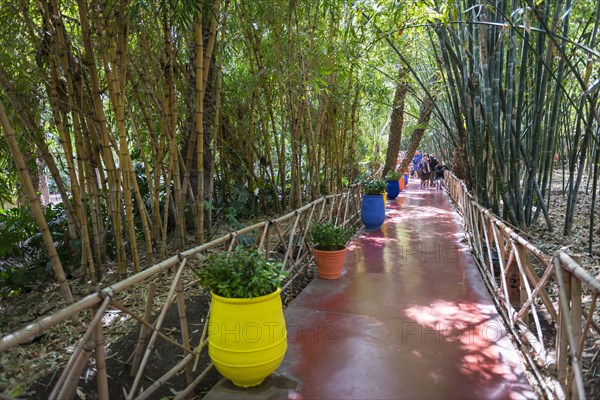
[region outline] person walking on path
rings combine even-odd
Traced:
[[[417,150],[412,160],[413,167],[412,174],[413,177],[418,177],[418,168],[421,161],[422,156],[420,151]]]
[[[430,166],[428,161],[429,161],[427,157],[423,157],[422,161],[419,163],[418,172],[421,181],[420,185],[420,189],[429,189],[429,181],[431,173]]]
[[[433,176],[435,186],[437,190],[441,190],[445,187],[444,182],[444,171],[446,170],[446,166],[441,164],[439,162],[435,168]]]
[[[434,173],[438,164],[439,164],[438,160],[434,157],[434,154],[430,154],[429,157],[429,161],[430,171],[432,172],[430,178],[430,184],[432,188],[434,185],[435,174]]]

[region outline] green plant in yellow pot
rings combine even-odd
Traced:
[[[239,387],[251,387],[259,384],[280,366],[287,349],[287,335],[280,293],[280,284],[285,275],[282,271],[282,264],[267,260],[259,251],[241,247],[237,247],[234,251],[227,253],[220,253],[209,256],[205,268],[200,271],[200,283],[211,289],[212,300],[208,330],[208,353],[217,370]]]

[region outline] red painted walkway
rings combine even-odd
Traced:
[[[361,231],[350,244],[341,280],[329,281],[316,278],[286,309],[285,316],[288,329],[288,349],[283,363],[274,375],[257,388],[241,392],[226,384],[214,389],[206,398],[251,399],[518,399],[538,399],[525,376],[522,364],[487,291],[467,247],[462,241],[461,221],[444,192],[433,190],[419,190],[412,181],[409,189],[387,204],[385,223],[380,231]]]
[[[289,347],[284,361],[276,374],[297,381],[298,388],[288,398],[305,399],[480,399],[537,398],[525,376],[520,358],[506,332],[466,245],[462,243],[463,233],[460,220],[444,191],[419,190],[412,181],[408,189],[395,200],[388,202],[385,223],[380,231],[362,231],[351,243],[346,259],[342,278],[334,282],[316,278],[288,307],[285,314],[288,327]]]

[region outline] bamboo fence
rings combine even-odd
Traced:
[[[289,277],[282,289],[284,293],[296,278],[305,272],[313,257],[307,242],[307,232],[313,222],[328,220],[345,226],[357,224],[360,220],[361,196],[359,185],[351,185],[347,192],[325,196],[276,219],[261,222],[227,234],[217,239],[173,256],[109,287],[99,290],[64,308],[0,339],[0,354],[6,353],[22,344],[29,343],[55,326],[66,323],[70,318],[87,310],[92,318],[52,390],[49,399],[72,399],[82,388],[77,386],[90,359],[95,359],[97,398],[108,399],[111,373],[107,370],[103,320],[107,313],[119,312],[137,321],[140,327],[139,339],[131,360],[133,381],[130,387],[122,389],[127,399],[145,399],[167,384],[170,378],[184,372],[187,384],[177,395],[178,400],[192,394],[212,367],[211,363],[201,371],[196,372],[199,357],[206,345],[207,317],[205,320],[201,338],[197,346],[192,346],[190,338],[190,328],[187,317],[185,298],[186,289],[198,284],[192,273],[185,273],[190,269],[197,268],[191,264],[202,264],[204,254],[217,251],[229,251],[238,245],[251,245],[262,250],[266,256],[281,261]],[[140,383],[149,364],[153,362],[152,355],[159,339],[174,346],[182,352],[182,358],[167,372],[148,387],[141,388]],[[116,298],[128,292],[135,294],[142,282],[147,282],[148,293],[144,307],[144,315],[140,316]],[[173,303],[177,303],[181,336],[180,342],[161,329],[168,310]],[[161,273],[172,270],[167,293],[160,293],[151,280]],[[155,322],[150,322],[156,299],[162,294],[164,298]]]
[[[593,345],[590,336],[600,334],[600,328],[597,321],[599,313],[597,300],[600,292],[600,282],[592,276],[576,261],[577,257],[560,251],[551,256],[545,254],[520,235],[504,221],[476,202],[464,184],[451,173],[447,173],[447,190],[462,215],[468,240],[488,288],[495,298],[496,303],[516,341],[520,344],[533,372],[541,383],[545,397],[563,399],[586,399],[582,367],[582,353]]]

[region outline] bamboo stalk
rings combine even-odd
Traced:
[[[194,366],[193,364],[193,369],[194,373],[196,371],[199,360],[200,355],[202,350],[207,343],[208,343],[208,339],[205,340],[206,335],[209,322],[210,312],[212,303],[209,303],[207,314],[205,319],[205,323],[203,329],[200,339],[199,343],[196,349],[194,349],[195,357]]]
[[[312,220],[314,212],[314,211],[316,207],[312,207],[309,215],[307,219],[306,224],[302,233],[302,241],[303,245],[298,252],[295,263],[297,264],[302,253],[302,250],[308,248],[307,239],[308,234]]]
[[[506,261],[510,264],[510,259],[513,255],[512,254],[513,249],[509,252],[508,259],[506,253],[504,246],[505,245],[504,240],[505,240],[504,236],[500,234],[496,225],[491,223],[494,241],[498,254],[498,259],[499,263]],[[496,275],[494,270],[492,267],[491,274],[492,279],[494,284],[496,287]]]
[[[553,372],[556,368],[556,360],[551,354],[547,352],[542,342],[538,340],[525,323],[520,320],[515,320],[515,325],[518,326],[521,333],[522,338],[529,343],[531,347],[535,352],[542,362],[544,367]]]
[[[567,271],[571,273],[579,280],[587,286],[592,292],[596,294],[600,294],[600,282],[587,272],[587,270],[582,267],[576,262],[567,254],[561,251],[558,256],[560,260],[561,266]]]
[[[196,137],[196,155],[197,159],[196,163],[197,177],[197,195],[198,199],[197,204],[198,231],[196,233],[196,239],[198,243],[204,243],[204,133],[203,122],[205,86],[203,80],[205,69],[208,77],[208,71],[210,64],[204,65],[204,41],[202,29],[202,21],[203,17],[202,13],[199,9],[196,21],[194,25],[195,63],[195,92],[196,98],[195,121],[194,133]]]
[[[557,256],[554,261],[555,272],[559,285],[560,297],[559,295],[560,306],[560,310],[563,310],[563,314],[564,318],[561,320],[566,326],[566,332],[564,343],[565,351],[567,343],[570,344],[569,349],[571,360],[570,365],[575,378],[576,386],[577,391],[572,393],[577,397],[584,400],[586,398],[580,362],[577,353],[576,344],[578,344],[575,339],[574,330],[571,319],[569,317],[569,307],[568,303],[570,294],[568,294],[566,285],[569,279],[564,280],[559,259]],[[566,377],[566,367],[561,369],[561,358],[559,358],[559,379],[562,383]],[[565,363],[567,362],[567,358],[563,357]]]
[[[593,317],[596,304],[598,298],[598,294],[594,294],[590,306],[591,313],[586,317],[586,321],[583,329],[578,348],[578,356],[581,357],[585,343],[586,338],[591,326],[591,322],[593,322],[592,317]]]
[[[125,313],[131,316],[131,317],[150,330],[157,333],[157,335],[168,343],[179,349],[184,352],[191,352],[189,346],[185,346],[172,339],[167,335],[156,329],[155,326],[145,320],[134,313],[128,308],[119,302],[115,300],[111,300],[111,305]],[[169,306],[173,304],[173,299],[168,303]]]
[[[145,390],[136,397],[136,400],[143,400],[147,398],[168,381],[172,377],[177,374],[180,370],[189,365],[190,361],[194,358],[192,354],[188,354],[179,362],[174,366],[166,373],[155,381],[152,385]]]
[[[487,264],[489,268],[489,273],[493,274],[494,266],[493,268],[492,246],[492,241],[488,234],[489,230],[487,225],[485,223],[485,219],[482,219],[483,230],[485,239],[487,254],[487,258],[488,262],[486,264],[485,259],[485,257],[483,257],[483,265]]]
[[[140,365],[140,368],[135,378],[127,398],[128,400],[132,399],[139,384],[142,374],[149,359],[151,352],[152,352],[157,335],[157,333],[161,326],[171,302],[177,284],[180,278],[188,258],[183,258],[176,273],[172,284],[169,290],[166,301],[156,322],[155,326],[155,330],[152,335],[148,344],[147,349]]]
[[[66,278],[62,264],[58,256],[51,233],[49,229],[39,202],[39,200],[28,172],[13,129],[9,121],[3,102],[0,99],[0,122],[11,153],[20,176],[23,185],[27,193],[30,207],[36,221],[39,226],[43,241],[49,257],[63,296],[67,304],[71,304],[74,302],[70,287]],[[4,343],[4,337],[0,345],[0,354]],[[75,317],[74,322],[77,321]],[[31,337],[29,333],[27,336]]]
[[[522,248],[518,248],[513,241],[513,249],[516,255],[516,259],[521,276],[521,284],[524,288],[526,293],[527,298],[526,302],[533,299],[531,289],[526,275],[524,266],[528,261],[521,258],[527,257]],[[532,315],[533,315],[539,342],[543,346],[544,341],[543,338],[543,334],[539,320],[538,314],[534,304],[530,301],[530,306]],[[528,322],[528,318],[523,318],[523,322],[527,324]],[[528,316],[525,313],[524,316]]]
[[[60,393],[63,393],[63,386],[70,384],[66,381],[69,379],[74,379],[72,374],[76,367],[81,364],[80,355],[83,351],[91,353],[96,344],[92,343],[92,347],[88,349],[90,336],[95,332],[96,326],[101,320],[103,314],[111,299],[111,295],[107,295],[104,299],[102,303],[98,308],[95,315],[91,321],[77,348],[74,351],[67,365],[63,371],[49,397],[51,399],[62,399],[67,396],[60,396]],[[85,360],[89,359],[89,354]],[[77,380],[79,379],[79,375],[77,375]]]
[[[198,377],[196,377],[192,383],[182,391],[175,396],[174,400],[181,400],[187,398],[193,391],[198,384],[202,382],[202,381],[214,366],[211,362]]]
[[[109,396],[108,375],[106,365],[106,357],[104,343],[103,329],[102,324],[97,324],[93,340],[95,341],[96,345],[94,352],[96,364],[96,376],[98,396],[98,400],[108,400]],[[98,309],[92,309],[93,317],[98,313]]]
[[[229,238],[230,236],[230,240],[229,245],[227,251],[230,252],[233,248],[236,242],[236,236],[237,236],[236,232],[232,232],[234,233],[230,233]]]
[[[305,266],[301,266],[301,263],[313,253],[308,251],[306,252],[304,252],[300,258],[295,262],[292,264],[288,270],[288,272],[290,272],[294,270],[299,266],[302,268],[306,267],[306,264]]]
[[[186,308],[184,295],[183,292],[183,284],[181,280],[178,280],[175,290],[176,292],[178,311],[180,320],[180,324],[182,340],[183,345],[187,347],[190,345],[190,338],[188,325]],[[188,385],[192,383],[193,378],[192,373],[192,366],[188,363],[185,368],[186,368],[186,380]]]
[[[293,277],[289,279],[289,280],[282,288],[282,292],[286,290],[297,277],[306,269],[307,265],[308,264],[304,264]],[[311,253],[307,252],[302,255],[301,259],[296,262],[293,266],[300,265],[298,264],[310,255],[310,254]]]
[[[541,279],[535,285],[535,287],[531,294],[531,296],[523,306],[516,316],[514,318],[515,323],[518,319],[520,319],[523,314],[534,300],[537,295],[541,291],[553,272],[553,262],[548,264],[548,265]],[[556,323],[557,319],[553,317],[553,319]],[[548,310],[551,315],[553,314]],[[556,311],[553,312],[556,314]],[[551,309],[554,310],[554,308]]]
[[[582,300],[581,298],[582,294],[581,281],[572,277],[570,284],[571,305],[570,322],[572,326],[572,339],[570,336],[570,348],[571,352],[576,354],[576,360],[579,360],[579,346],[582,336]],[[567,392],[571,391],[572,399],[578,399],[580,392],[585,397],[585,392],[578,390],[578,386],[576,385],[570,388]],[[572,385],[572,379],[569,379],[568,387]],[[570,373],[574,373],[573,369]]]
[[[276,246],[280,243],[282,243],[287,252],[287,248],[288,244],[285,239],[284,236],[279,228],[279,225],[274,221],[272,221],[272,225],[270,226],[274,227],[279,239],[279,241],[275,244]]]
[[[136,375],[141,359],[141,355],[143,350],[143,346],[149,329],[146,324],[142,324],[136,346],[134,350],[132,363],[131,368],[130,376],[134,377]],[[144,321],[149,324],[152,313],[154,303],[155,289],[155,285],[152,281],[149,286],[148,290],[148,294],[143,320]]]
[[[287,261],[287,260],[290,256],[292,250],[295,246],[294,240],[295,234],[301,214],[298,212],[295,219],[292,227],[288,232],[289,243],[283,260],[283,264],[282,268],[286,269],[285,268]]]
[[[93,339],[86,340],[75,360],[65,372],[67,372],[66,376],[63,382],[57,383],[48,399],[55,400],[70,399],[74,398],[79,380],[85,366],[89,360],[96,345]],[[58,395],[53,393],[58,390],[59,390]]]
[[[271,227],[271,222],[269,221],[263,226],[263,230],[260,241],[258,244],[258,249],[263,249],[265,253],[265,254],[269,255],[268,246],[268,239],[266,242],[266,239],[269,235],[270,225]]]
[[[506,271],[509,267],[509,265],[507,265],[506,269],[505,267],[502,262],[501,264],[500,262],[500,271],[501,283],[501,287],[504,293],[504,304],[507,309],[513,308],[512,307],[508,290]],[[511,318],[510,320],[511,322],[511,327],[512,325],[513,327],[514,323]],[[509,258],[509,263],[510,261],[510,256]],[[513,252],[511,252],[512,256]]]

